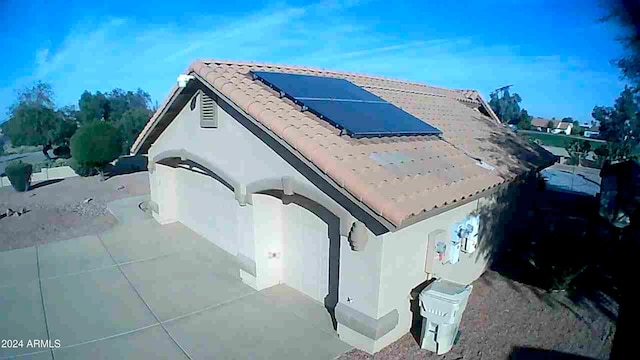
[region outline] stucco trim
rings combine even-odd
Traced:
[[[152,200],[148,202],[149,209],[153,212],[157,214],[159,214],[159,206],[157,202]]]
[[[236,254],[236,259],[240,269],[255,277],[257,277],[257,269],[256,262],[252,259],[241,253]]]
[[[192,161],[204,167],[212,172],[229,184],[234,190],[240,188],[241,184],[217,166],[204,158],[190,152],[185,149],[171,149],[159,153],[154,156],[151,161],[152,163],[156,163],[164,159],[171,158],[179,158],[183,161],[188,160]]]
[[[340,219],[340,231],[341,235],[348,236],[353,220],[353,216],[347,211],[329,201],[320,190],[309,186],[298,180],[292,177],[286,176],[284,177],[276,177],[257,180],[247,185],[246,188],[247,195],[270,190],[281,190],[286,195],[298,194],[324,207]],[[291,194],[286,193],[291,191]]]
[[[338,303],[335,309],[335,315],[338,322],[343,325],[373,340],[377,340],[391,331],[399,324],[399,314],[396,308],[393,310],[381,317],[377,319],[372,318],[367,315],[362,313],[343,303]]]

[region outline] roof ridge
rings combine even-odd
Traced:
[[[458,93],[468,91],[479,93],[476,89],[455,89],[431,85],[424,83],[413,81],[368,74],[351,72],[315,67],[293,65],[264,62],[243,61],[237,60],[211,59],[198,59],[191,64],[202,63],[207,65],[211,63],[215,63],[231,65],[250,66],[259,66],[278,67],[291,69],[306,70],[321,71],[326,73],[330,73],[338,75],[348,75],[358,77],[380,80],[398,82],[398,83],[449,91]]]

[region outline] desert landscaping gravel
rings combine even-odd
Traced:
[[[107,211],[106,203],[121,198],[149,194],[148,172],[140,172],[115,176],[104,181],[100,181],[98,176],[85,178],[77,177],[32,184],[32,190],[25,192],[17,192],[10,186],[0,187],[0,214],[6,214],[7,208],[17,211],[28,210],[25,214],[0,218],[0,251],[20,248],[87,235],[99,233],[107,230],[117,223],[116,219]]]
[[[358,350],[354,350],[339,357],[340,360],[355,360],[374,359],[378,360],[405,359],[470,360],[481,359],[557,359],[562,357],[546,357],[539,354],[523,353],[529,356],[512,356],[512,351],[519,347],[556,351],[560,353],[585,356],[589,359],[608,359],[615,330],[615,322],[589,303],[574,304],[561,293],[550,293],[510,280],[493,271],[487,271],[481,278],[474,282],[474,287],[461,323],[459,341],[449,353],[439,356],[422,349],[411,334],[407,334],[400,339],[373,356]]]

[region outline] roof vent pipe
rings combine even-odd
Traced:
[[[181,88],[185,88],[190,79],[191,81],[195,77],[191,75],[181,74],[177,77],[178,86]]]

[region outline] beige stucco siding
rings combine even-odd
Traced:
[[[217,107],[217,113],[219,117],[219,127],[214,129],[204,129],[200,127],[200,113],[199,102],[193,112],[188,105],[183,108],[174,120],[160,136],[149,150],[149,158],[153,159],[155,155],[167,150],[184,149],[210,161],[240,183],[247,184],[260,179],[287,175],[296,176],[302,180],[306,181],[297,171],[260,140],[219,107]]]
[[[425,269],[427,254],[428,235],[432,232],[438,230],[444,230],[444,239],[448,242],[452,238],[451,229],[452,225],[473,213],[477,213],[480,201],[476,200],[433,217],[396,232],[383,235],[383,244],[379,302],[377,312],[378,316],[382,316],[396,308],[399,313],[399,322],[397,327],[380,339],[376,345],[376,349],[380,349],[401,337],[411,328],[412,314],[410,310],[410,294],[412,289],[427,280]],[[432,276],[463,284],[468,284],[475,280],[484,272],[487,263],[486,258],[479,249],[469,254],[460,251],[460,261],[455,264],[450,264],[445,261],[434,261]],[[428,256],[434,256],[433,250]]]
[[[281,200],[267,195],[251,194],[251,203],[241,207],[233,192],[219,181],[194,169],[174,168],[158,164],[150,175],[152,180],[152,199],[159,204],[160,211],[156,218],[160,220],[181,222],[233,255],[241,254],[254,262],[259,278],[246,273],[241,274],[246,282],[257,288],[263,288],[283,282],[319,301],[323,301],[328,292],[329,241],[327,224],[314,213],[294,203],[284,205]],[[268,179],[294,178],[296,182],[313,189],[314,185],[235,119],[218,106],[219,127],[214,129],[204,129],[200,127],[199,103],[192,111],[188,103],[149,149],[149,158],[158,160],[157,155],[167,151],[182,149],[207,161],[214,170],[219,169],[229,183],[245,186]],[[316,194],[324,202],[345,212],[347,211],[319,190]]]
[[[163,224],[176,221],[177,218],[178,202],[176,191],[176,169],[168,166],[161,165],[157,165],[153,172],[149,172],[150,180],[150,191],[153,201],[162,206],[153,214],[157,221]]]

